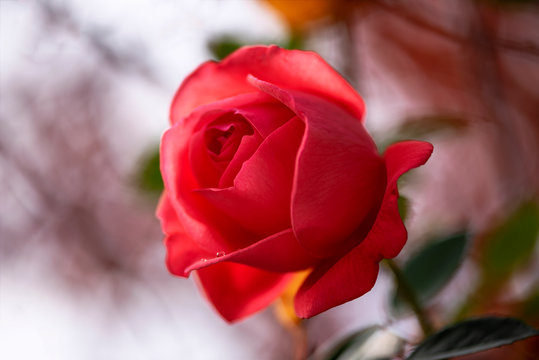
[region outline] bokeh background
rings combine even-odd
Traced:
[[[367,126],[381,149],[394,141],[413,138],[431,141],[436,149],[428,164],[407,176],[400,184],[410,241],[397,260],[402,263],[427,244],[455,234],[466,234],[466,244],[454,277],[428,301],[428,312],[439,325],[470,316],[495,313],[519,317],[531,324],[539,325],[539,251],[536,245],[539,226],[539,6],[536,1],[468,0],[423,1],[281,0],[204,0],[28,1],[0,0],[0,358],[10,359],[289,359],[294,351],[294,337],[271,308],[232,327],[219,318],[198,293],[193,282],[172,277],[165,269],[161,230],[153,214],[161,186],[156,168],[158,139],[167,126],[170,100],[182,80],[204,60],[219,59],[243,44],[270,44],[317,51],[361,93],[367,104]],[[383,270],[373,292],[306,322],[309,352],[317,352],[351,331],[373,324],[386,324],[399,336],[414,341],[420,333],[412,316],[397,317],[391,308],[392,276]],[[530,359],[539,349],[537,341],[527,341],[483,356]]]

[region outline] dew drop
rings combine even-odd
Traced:
[[[216,255],[216,257],[221,257],[225,255],[225,252],[221,251],[222,252],[217,252]]]
[[[206,258],[202,258],[201,260],[200,258],[200,261],[205,262],[208,260]]]

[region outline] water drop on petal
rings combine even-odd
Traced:
[[[225,255],[225,252],[221,251],[222,252],[217,252],[216,255],[216,257],[221,257]]]

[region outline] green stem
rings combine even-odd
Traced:
[[[435,331],[423,308],[422,307],[416,294],[405,277],[402,271],[394,261],[390,259],[385,259],[386,263],[393,273],[396,281],[398,285],[399,293],[403,298],[410,306],[414,312],[423,331],[426,336],[430,335]]]

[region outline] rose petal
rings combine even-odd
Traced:
[[[191,140],[189,148],[189,163],[198,185],[202,187],[212,187],[219,183],[222,174],[225,170],[228,164],[226,163],[220,163],[213,160],[207,150],[204,138],[204,128],[196,132],[191,136]]]
[[[218,183],[211,186],[203,186],[207,188],[214,188],[217,186],[220,188],[225,188],[233,186],[233,182],[244,163],[253,155],[264,139],[257,133],[252,136],[244,137],[241,141],[240,145],[233,159],[228,164],[219,178]]]
[[[234,180],[244,163],[251,157],[258,146],[261,142],[260,136],[265,139],[274,131],[285,123],[295,115],[291,110],[268,95],[263,94],[269,98],[265,101],[255,102],[236,107],[235,111],[246,118],[256,130],[254,138],[244,138],[236,154],[223,173],[218,184],[219,188],[224,188],[233,186]]]
[[[198,106],[236,95],[255,91],[251,85],[245,81],[247,75],[252,74],[258,78],[269,81],[284,88],[301,91],[317,95],[330,101],[337,103],[359,119],[364,114],[364,105],[363,101],[350,85],[318,55],[312,52],[282,49],[275,46],[255,46],[241,48],[219,63],[211,62],[204,63],[188,77],[184,81],[178,90],[172,103],[170,115],[171,123],[175,123],[188,115]]]
[[[168,194],[165,190],[161,195],[156,211],[156,217],[160,220],[162,229],[165,234],[169,235],[177,233],[183,233],[183,228],[180,223],[178,219],[177,215],[173,207],[170,199]]]
[[[260,236],[265,237],[290,227],[290,204],[295,157],[304,132],[304,125],[301,120],[295,117],[268,136],[251,158],[244,163],[234,182],[234,187],[223,189],[205,189],[197,190],[196,193],[205,199],[228,217],[249,231]]]
[[[164,242],[167,250],[166,260],[165,261],[168,269],[173,274],[184,277],[188,277],[188,272],[187,267],[204,258],[209,258],[210,254],[198,246],[198,244],[185,234],[184,230],[179,222],[174,209],[166,193],[162,197],[158,206],[157,215],[161,221],[163,229],[166,234]]]
[[[290,109],[274,99],[273,97],[263,94],[267,97],[267,101],[259,101],[235,107],[237,113],[242,115],[251,122],[252,125],[263,138],[265,138],[295,115]]]
[[[374,285],[377,277],[380,258],[371,258],[372,254],[360,244],[346,255],[335,262],[326,264],[315,268],[302,285],[295,296],[294,302],[296,314],[301,318],[309,318],[346,302],[353,300],[369,291]]]
[[[197,261],[187,268],[186,272],[203,268],[221,262],[232,262],[247,265],[268,271],[282,273],[303,270],[314,266],[319,260],[306,252],[299,244],[293,233],[292,229],[288,229],[258,241],[248,247],[229,254],[222,253],[212,258]]]
[[[201,287],[205,295],[224,319],[230,322],[235,322],[260,310],[271,304],[282,292],[292,278],[294,274],[277,274],[257,269],[241,264],[227,263],[223,262],[197,271],[197,276]]]
[[[284,90],[274,85],[250,76],[250,80],[256,87],[278,99],[295,111],[306,122],[306,131],[298,153],[292,197],[292,225],[298,240],[306,249],[319,256],[329,256],[341,253],[349,248],[349,237],[370,213],[377,210],[381,201],[385,187],[385,171],[382,159],[378,154],[374,143],[359,120],[337,106],[322,99],[307,94]]]
[[[420,166],[426,163],[433,151],[433,147],[431,143],[420,141],[404,141],[392,145],[387,148],[384,155],[388,177],[388,187],[384,196],[384,206],[388,208],[386,218],[381,221],[388,222],[398,214],[398,206],[397,201],[399,196],[397,186],[397,181],[399,177],[409,170]],[[384,258],[392,258],[398,255],[406,241],[406,230],[401,220],[400,223],[404,232],[404,236],[395,236],[395,240],[391,241],[379,241],[380,253]],[[380,227],[374,229],[381,233],[377,236],[383,237],[384,230]],[[386,238],[391,239],[393,235],[386,233]],[[396,240],[401,239],[401,242]],[[383,214],[378,216],[385,216]]]
[[[432,153],[432,145],[426,142],[412,141],[406,141],[390,146],[384,154],[388,176],[388,183],[383,202],[374,224],[365,239],[349,253],[334,262],[329,262],[322,266],[315,268],[298,291],[295,298],[295,308],[298,316],[308,318],[363,295],[374,286],[378,272],[378,262],[383,258],[392,258],[400,252],[406,241],[407,233],[398,211],[397,198],[398,200],[397,181],[400,175],[409,170],[425,163]]]
[[[190,131],[185,131],[185,127],[173,126],[163,134],[161,145],[161,170],[165,187],[178,218],[188,236],[198,243],[200,247],[206,249],[212,253],[223,250],[230,251],[249,245],[253,239],[252,234],[247,234],[244,229],[237,226],[207,203],[205,199],[193,193],[193,189],[198,189],[199,185],[190,168],[186,146],[187,142],[186,138],[190,135]]]
[[[263,139],[259,133],[253,131],[248,121],[242,116],[236,113],[235,108],[227,112],[213,114],[214,121],[226,121],[226,117],[231,118],[231,126],[236,126],[236,130],[231,137],[236,139],[229,139],[233,144],[226,149],[225,153],[221,153],[219,156],[212,154],[207,145],[208,129],[211,125],[211,123],[197,131],[190,137],[189,152],[189,162],[194,175],[200,188],[207,188],[219,186],[222,177],[233,172],[237,162],[248,159],[255,151]],[[220,161],[218,157],[227,157],[225,156],[233,157],[232,161]],[[243,117],[244,124],[240,124]]]

